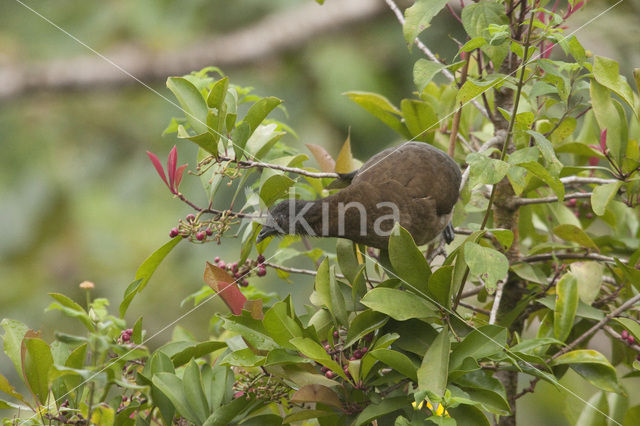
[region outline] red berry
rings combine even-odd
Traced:
[[[206,239],[206,233],[204,231],[200,231],[196,233],[196,238],[198,241],[202,241]]]
[[[265,267],[262,265],[261,265],[258,267],[257,274],[259,277],[265,276],[267,272]]]
[[[353,356],[357,359],[363,358],[362,357],[362,353],[359,349],[354,351]]]
[[[627,342],[631,345],[633,345],[635,341],[635,340],[634,336],[630,335],[627,340]]]
[[[636,358],[637,361],[640,361],[640,354],[638,354]]]
[[[242,279],[240,283],[241,286],[246,287],[249,285],[249,281],[248,283],[247,279]]]
[[[577,202],[577,200],[575,199],[570,199],[565,203],[567,207],[572,207],[576,206]]]
[[[355,356],[356,355],[351,356],[349,359],[350,361],[354,361],[358,359],[360,359]]]
[[[326,366],[322,366],[320,370],[321,370],[322,373],[326,373],[329,369]]]
[[[237,272],[238,272],[238,266],[237,262],[233,262],[235,263],[230,264],[231,269],[234,273]]]
[[[338,338],[339,337],[339,333],[337,330],[333,332],[333,336],[334,338]]]
[[[591,219],[593,218],[593,214],[589,212],[585,214],[585,218],[587,219]]]
[[[217,255],[214,259],[214,263],[216,263],[220,262],[220,259]]]
[[[257,261],[260,265],[261,264],[265,262],[265,258],[261,253],[259,256],[258,254]]]
[[[329,352],[331,350],[331,346],[329,344],[325,344],[324,347],[325,351]]]
[[[189,222],[193,222],[195,219],[195,215],[191,214],[189,214],[186,216],[186,220]]]
[[[213,234],[213,230],[211,228],[207,228],[205,232],[206,232],[207,236],[211,236]]]
[[[173,238],[179,235],[179,229],[176,227],[175,227],[171,229],[169,234],[171,238]]]
[[[629,332],[627,330],[623,330],[621,333],[621,338],[625,340],[627,340],[629,336]]]
[[[367,354],[368,349],[367,347],[364,347],[360,349],[360,350],[363,356],[366,352]]]
[[[334,378],[336,375],[333,371],[329,370],[325,373],[325,376],[330,379]]]
[[[244,396],[244,391],[239,391],[235,393],[234,393],[233,397],[236,398],[238,398]]]
[[[218,264],[218,267],[222,269],[225,269],[226,267],[226,265],[224,261],[220,261]]]

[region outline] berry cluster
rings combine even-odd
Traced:
[[[239,265],[238,262],[226,263],[218,257],[215,257],[214,264],[220,268],[226,270],[237,280],[236,282],[241,286],[245,287],[249,285],[247,279],[255,270],[255,274],[259,277],[265,276],[267,272],[265,263],[265,258],[263,255],[259,255],[256,260],[247,259],[244,264]]]
[[[625,329],[620,334],[621,339],[627,343],[627,344],[632,345],[635,343],[635,337],[632,335]],[[640,362],[640,354],[638,354],[636,359]]]
[[[355,345],[348,348],[344,348],[346,334],[346,330],[341,329],[333,332],[333,345],[330,345],[327,340],[322,343],[325,350],[331,357],[335,361],[342,366],[344,373],[350,381],[354,381],[349,371],[349,362],[359,360],[367,353],[369,349],[366,344],[370,343],[373,337],[372,333],[365,336],[361,342],[362,346],[358,349]],[[335,372],[324,366],[320,366],[320,370],[327,378],[332,379],[339,377]],[[366,389],[361,381],[353,386],[357,389]]]
[[[130,343],[133,332],[133,329],[129,328],[122,331],[120,336],[118,340],[119,343],[124,343],[122,344]]]
[[[180,235],[183,238],[188,238],[192,241],[196,242],[205,242],[209,239],[220,243],[220,238],[225,231],[231,226],[234,218],[230,216],[223,216],[214,220],[201,222],[198,217],[193,214],[188,214],[184,220],[179,218],[179,225],[170,230],[169,235],[172,239]]]
[[[583,217],[586,219],[593,219],[593,215],[591,205],[589,200],[584,201],[580,201],[574,198],[566,201],[565,206],[571,209],[576,217],[581,218],[579,217]]]

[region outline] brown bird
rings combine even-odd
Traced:
[[[407,142],[397,147],[389,148],[373,156],[359,169],[348,174],[342,174],[329,187],[347,186],[339,192],[322,199],[311,201],[292,199],[285,200],[274,206],[256,241],[259,242],[272,235],[295,234],[323,237],[335,237],[346,238],[361,244],[387,250],[390,234],[395,222],[399,222],[413,237],[417,245],[427,244],[442,233],[446,242],[451,242],[454,236],[451,222],[452,210],[458,198],[461,175],[459,167],[446,153],[424,142]]]

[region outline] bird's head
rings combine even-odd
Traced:
[[[308,203],[304,201],[295,199],[287,199],[277,204],[270,209],[266,220],[261,230],[256,239],[256,243],[258,243],[270,236],[300,233],[297,229],[298,227],[295,223],[291,223],[291,218],[296,216],[297,212]]]

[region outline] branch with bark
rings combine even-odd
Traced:
[[[274,14],[231,33],[206,37],[187,46],[182,45],[173,50],[158,51],[131,45],[123,45],[105,53],[103,58],[92,54],[85,56],[43,63],[8,65],[0,68],[0,101],[42,90],[94,90],[101,87],[111,87],[135,84],[130,74],[143,81],[162,81],[171,75],[181,75],[212,64],[222,67],[237,66],[257,61],[301,47],[321,34],[329,33],[367,21],[382,14],[386,7],[377,0],[343,0],[339,2],[328,2],[322,6],[322,13],[318,13],[319,5],[313,2],[304,2],[298,7]]]

